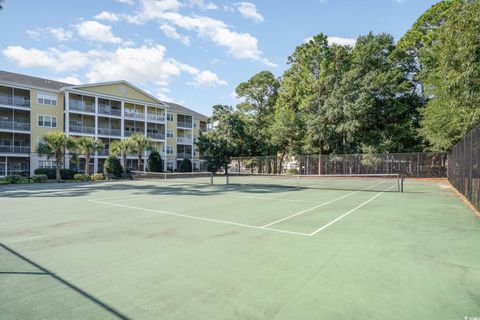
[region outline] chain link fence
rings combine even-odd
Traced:
[[[448,157],[448,179],[453,186],[461,193],[480,211],[480,128],[480,124],[461,140],[458,144],[454,146]]]
[[[447,176],[447,153],[393,153],[391,154],[343,154],[317,155],[283,156],[237,157],[231,158],[230,166],[230,171],[235,172],[269,173],[274,174],[278,174],[291,173],[305,175],[332,174],[402,174],[406,177],[427,178]]]

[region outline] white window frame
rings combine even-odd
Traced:
[[[52,169],[56,168],[56,161],[54,160],[39,160],[38,163],[38,168],[47,169]]]
[[[51,106],[56,107],[58,104],[58,96],[53,94],[40,92],[37,95],[37,103],[41,105]]]
[[[54,116],[44,115],[38,115],[37,120],[37,125],[38,127],[49,128],[57,128],[58,126],[58,117]],[[49,123],[49,125],[44,125],[46,124],[44,123]],[[47,122],[46,119],[50,120]],[[52,124],[55,123],[55,125]]]
[[[174,146],[172,145],[167,145],[166,148],[166,154],[169,155],[174,155]]]
[[[173,122],[174,120],[173,113],[167,113],[167,121]]]
[[[167,138],[173,138],[174,136],[174,130],[172,129],[167,129]]]
[[[174,161],[169,160],[168,162],[167,160],[167,170],[173,170],[174,168]]]

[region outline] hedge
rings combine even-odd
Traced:
[[[49,179],[56,179],[56,169],[40,168],[34,170],[34,174],[42,174],[46,175]],[[73,170],[69,169],[60,169],[60,171],[61,179],[66,180],[70,180],[74,179],[74,176],[77,172]]]

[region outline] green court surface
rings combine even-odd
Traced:
[[[214,185],[150,181],[111,182],[94,184],[32,185],[0,187],[0,319],[220,319],[458,319],[480,316],[480,220],[462,202],[445,182],[405,180],[405,193],[377,190],[364,190],[296,188],[271,185],[226,185],[217,177]]]

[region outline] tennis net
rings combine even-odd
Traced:
[[[145,172],[141,171],[133,171],[131,172],[133,180],[145,180],[163,182],[173,183],[196,184],[213,184],[213,174],[210,172],[191,172],[183,173],[185,172],[171,173]]]
[[[303,188],[341,190],[368,191],[372,191],[379,192],[383,191],[390,192],[403,192],[403,179],[401,175],[397,174],[366,174],[344,175],[291,175],[269,174],[247,173],[238,173],[233,172],[228,174],[227,180],[227,184],[234,185],[246,185],[272,187]]]

